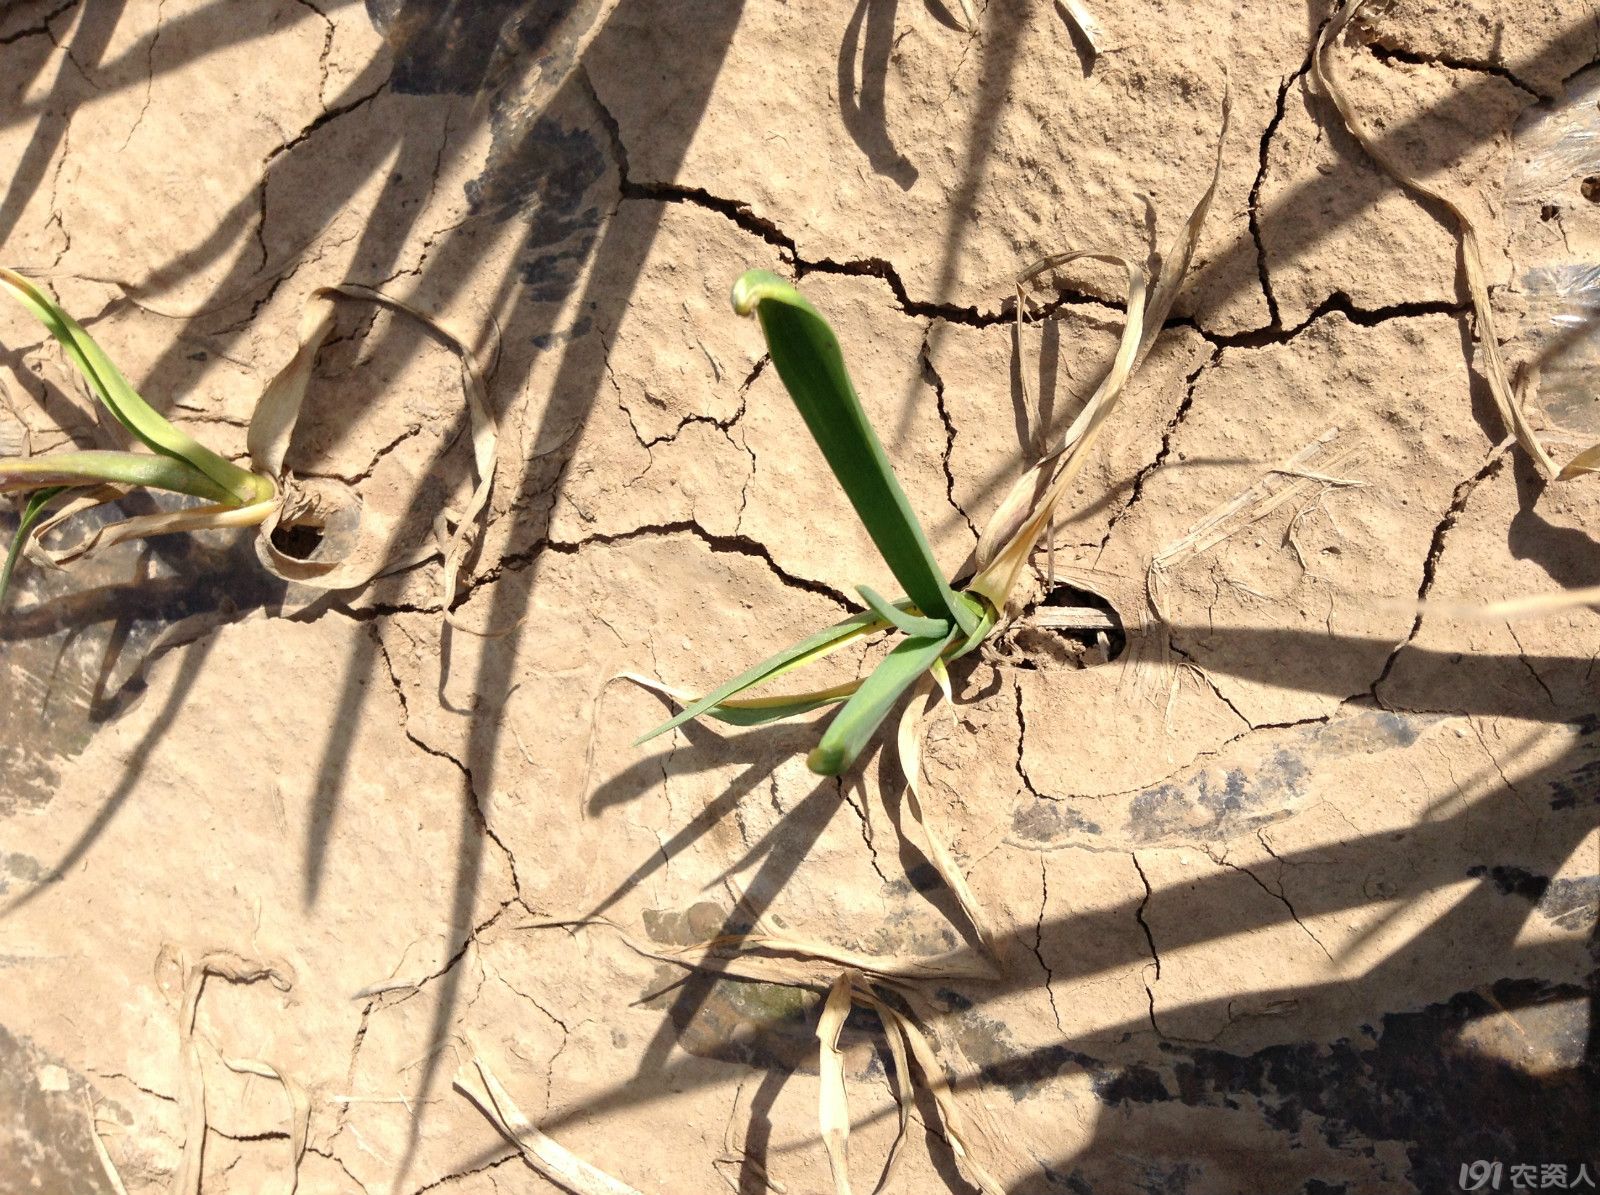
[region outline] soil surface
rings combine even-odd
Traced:
[[[308,1107],[302,1193],[549,1191],[451,1079],[476,1051],[534,1123],[572,1152],[645,1193],[833,1189],[818,1126],[818,992],[687,972],[654,954],[760,926],[870,955],[977,957],[970,931],[912,829],[891,751],[838,782],[805,770],[815,719],[746,731],[699,725],[634,748],[667,707],[620,672],[702,690],[855,608],[853,585],[896,592],[727,290],[751,266],[792,276],[837,329],[859,389],[944,566],[959,575],[1005,488],[1094,391],[1122,328],[1123,284],[1109,267],[1059,272],[1028,294],[1035,321],[1015,329],[1013,279],[1043,254],[1093,248],[1143,258],[1175,235],[1210,176],[1225,92],[1232,104],[1216,201],[1178,305],[1039,555],[1012,628],[952,672],[957,704],[927,722],[924,801],[998,933],[1001,978],[913,984],[902,998],[955,1086],[980,1162],[1016,1195],[1368,1195],[1456,1190],[1474,1161],[1540,1167],[1538,1190],[1600,1176],[1600,612],[1488,623],[1439,607],[1600,584],[1600,482],[1543,483],[1494,413],[1449,215],[1405,191],[1355,143],[1308,71],[1325,2],[1086,0],[1106,32],[1098,55],[1053,0],[988,0],[971,31],[940,1],[526,0],[19,0],[0,11],[2,259],[45,283],[161,410],[238,458],[256,397],[292,354],[311,292],[344,281],[379,287],[438,317],[480,353],[501,435],[489,518],[447,627],[437,558],[334,597],[273,581],[246,539],[219,532],[130,544],[63,574],[26,569],[0,627],[0,1193],[181,1191],[186,1140],[204,1192],[290,1191],[297,1091]],[[1389,151],[1477,221],[1507,358],[1541,364],[1531,414],[1558,460],[1600,437],[1588,325],[1600,308],[1600,4],[1394,0],[1338,50],[1348,88]],[[405,560],[474,483],[457,359],[409,320],[350,302],[321,357],[289,467],[350,485]],[[67,363],[21,310],[0,308],[0,453],[118,442]],[[891,1056],[875,1016],[855,1013],[843,1033],[857,1189],[873,1184],[896,1129]],[[918,1101],[896,1187],[969,1191],[927,1098]],[[1063,634],[1037,611],[1089,604],[1113,611],[1115,635]],[[277,982],[217,974],[229,956],[273,965]]]

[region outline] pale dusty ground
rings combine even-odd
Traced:
[[[1021,382],[1062,426],[1093,387],[1121,327],[1115,277],[1073,274],[1016,352],[1010,279],[1042,253],[1092,246],[1141,255],[1173,234],[1206,182],[1225,81],[1233,98],[1220,187],[1190,286],[1057,529],[1056,572],[1113,604],[1129,646],[1110,666],[1077,669],[1051,635],[1022,630],[957,674],[960,709],[929,726],[929,802],[1001,934],[1004,981],[927,986],[910,997],[977,1124],[984,1161],[1013,1192],[1442,1192],[1471,1159],[1600,1165],[1596,968],[1600,614],[1495,625],[1409,611],[1416,596],[1477,600],[1600,583],[1595,479],[1547,488],[1510,452],[1478,374],[1452,230],[1367,160],[1305,74],[1322,3],[1097,3],[1110,47],[1091,69],[1050,0],[990,0],[970,37],[931,3],[432,3],[421,0],[23,0],[0,13],[3,260],[45,279],[159,406],[234,454],[260,388],[290,354],[309,291],[344,280],[386,286],[499,352],[490,387],[501,422],[498,487],[461,616],[507,637],[444,634],[436,563],[335,601],[283,590],[233,540],[157,542],[63,577],[30,574],[6,619],[0,879],[0,1192],[110,1191],[91,1143],[89,1105],[129,1192],[167,1191],[185,1140],[177,962],[221,949],[286,963],[291,988],[210,980],[197,1018],[207,1085],[204,1191],[287,1190],[289,1107],[276,1083],[226,1070],[221,1057],[267,1059],[312,1099],[302,1192],[547,1191],[449,1081],[472,1043],[551,1136],[645,1192],[830,1190],[816,1123],[815,995],[683,976],[604,931],[536,928],[596,911],[659,946],[767,924],[855,950],[926,955],[964,945],[926,860],[896,837],[894,779],[818,783],[801,764],[814,724],[628,744],[662,716],[659,699],[604,679],[628,668],[699,687],[838,617],[854,583],[890,588],[726,289],[749,266],[793,273],[829,317],[941,560],[956,569],[1034,440]],[[1541,110],[1593,111],[1596,5],[1397,0],[1350,59],[1351,90],[1395,150],[1478,218],[1513,359],[1549,341],[1585,296],[1552,296],[1548,279],[1600,261],[1596,146],[1539,157]],[[349,481],[412,542],[471,483],[453,358],[405,322],[352,308],[324,355],[292,465]],[[4,309],[0,446],[100,442],[90,403],[36,328]],[[1320,437],[1319,482],[1231,537],[1168,568],[1157,623],[1143,581],[1160,551]],[[881,1039],[867,1017],[847,1028],[857,1186],[872,1182],[894,1128]],[[1547,363],[1541,424],[1561,456],[1600,434],[1579,345]],[[899,1189],[966,1190],[920,1107]]]

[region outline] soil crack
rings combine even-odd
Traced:
[[[1450,504],[1433,531],[1416,598],[1419,603],[1426,600],[1436,580],[1437,570],[1447,537],[1477,487],[1496,472],[1505,458],[1504,445],[1495,449],[1488,460],[1478,471],[1455,487]],[[1386,681],[1401,653],[1415,638],[1420,630],[1424,614],[1419,608],[1406,636],[1389,654],[1378,676],[1369,687],[1370,696],[1381,708],[1390,709],[1378,693],[1379,687]]]
[[[1557,96],[1545,94],[1519,77],[1505,65],[1479,59],[1454,57],[1446,54],[1431,54],[1421,53],[1399,45],[1392,34],[1382,35],[1367,43],[1367,49],[1378,59],[1386,63],[1394,62],[1491,75],[1501,79],[1536,100],[1542,102],[1556,100]]]
[[[734,554],[761,560],[784,585],[828,598],[849,613],[859,613],[859,606],[840,591],[825,583],[791,573],[779,564],[765,545],[746,535],[718,535],[708,531],[692,520],[677,520],[664,523],[647,525],[616,533],[598,533],[573,542],[544,538],[527,550],[503,558],[495,568],[483,574],[464,590],[464,597],[479,588],[494,583],[503,575],[527,568],[545,551],[574,556],[591,545],[621,543],[635,539],[676,534],[690,534],[701,540],[713,553]]]
[[[1139,502],[1147,479],[1166,462],[1172,447],[1172,438],[1187,417],[1193,405],[1198,381],[1203,372],[1217,363],[1222,355],[1222,347],[1217,345],[1207,360],[1186,376],[1184,396],[1163,430],[1160,447],[1151,462],[1140,469],[1133,479],[1128,500],[1111,518],[1099,546],[1101,552],[1105,550],[1117,525]]]
[[[1026,733],[1027,731],[1022,687],[1019,681],[1014,686],[1017,718],[1019,728],[1015,766],[1018,775],[1026,791],[1036,799],[1059,800],[1059,798],[1040,792],[1034,785],[1026,769],[1024,757]]]
[[[295,136],[269,151],[262,161],[263,167],[269,166],[273,161],[284,153],[292,151],[326,125],[336,119],[365,106],[384,92],[390,83],[386,78],[369,91],[337,107],[326,109],[303,128]]]
[[[1035,926],[1035,933],[1032,951],[1045,975],[1045,988],[1058,1031],[1065,1032],[1053,989],[1053,970],[1046,961],[1042,952],[1043,934],[1043,927],[1048,908],[1048,893],[1047,862],[1042,856],[1040,862],[1041,884],[1041,899],[1039,916]]]
[[[428,1192],[444,1190],[449,1185],[458,1184],[470,1178],[498,1168],[521,1158],[520,1153],[510,1145],[504,1145],[508,1153],[494,1161],[445,1175],[411,1191],[410,1195],[424,1195]]]
[[[1260,138],[1258,170],[1248,196],[1248,226],[1256,251],[1258,278],[1269,311],[1269,330],[1282,330],[1281,313],[1272,287],[1259,218],[1260,193],[1268,172],[1270,142],[1285,116],[1288,95],[1293,86],[1308,74],[1313,62],[1317,42],[1320,38],[1324,21],[1318,28],[1304,60],[1298,69],[1282,79],[1276,98],[1275,109]]]
[[[931,322],[924,333],[920,354],[924,382],[932,388],[936,399],[936,407],[945,432],[945,443],[941,456],[941,463],[945,478],[947,499],[951,507],[967,524],[975,540],[980,537],[978,529],[956,498],[952,461],[956,432],[956,427],[946,404],[945,383],[932,362],[930,350],[930,339],[932,327]]]
[[[1135,917],[1145,937],[1155,969],[1155,979],[1160,980],[1162,964],[1153,938],[1153,934],[1145,916],[1147,908],[1153,895],[1153,889],[1137,857],[1137,851],[1129,851],[1130,858],[1144,888],[1144,895],[1135,911]]]
[[[52,173],[49,206],[51,221],[61,232],[63,243],[50,266],[51,272],[57,269],[71,247],[72,240],[71,235],[65,225],[58,202],[60,176],[71,150],[72,115],[68,115],[63,126],[61,150]]]
[[[169,1103],[177,1103],[176,1097],[153,1089],[141,1083],[129,1075],[116,1071],[100,1071],[85,1067],[87,1073],[98,1079],[120,1080],[129,1084],[145,1095]]]
[[[1154,980],[1159,981],[1161,974],[1161,961],[1145,913],[1154,892],[1135,851],[1129,851],[1130,857],[1144,888],[1144,896],[1135,910],[1135,918],[1143,932],[1155,967]],[[1158,1039],[1166,1036],[1157,1023],[1153,988],[1149,981],[1143,981],[1147,995],[1149,1022]]]
[[[335,25],[333,19],[309,0],[294,0],[299,4],[321,18],[325,24],[323,44],[319,59],[320,80],[318,94],[319,105],[324,106],[329,72],[329,60],[335,32]]]
[[[1345,292],[1335,291],[1315,307],[1303,321],[1289,329],[1281,328],[1274,313],[1274,327],[1223,335],[1211,334],[1188,318],[1169,319],[1166,328],[1186,327],[1196,332],[1214,347],[1211,357],[1186,376],[1184,397],[1163,431],[1161,444],[1154,458],[1136,473],[1131,484],[1128,499],[1112,517],[1099,544],[1101,552],[1105,550],[1116,527],[1140,501],[1148,478],[1167,461],[1171,451],[1173,437],[1191,412],[1199,379],[1204,372],[1220,363],[1224,349],[1256,349],[1286,344],[1318,321],[1334,313],[1342,315],[1351,323],[1361,327],[1375,327],[1391,320],[1442,315],[1460,318],[1471,312],[1470,304],[1436,301],[1406,302],[1373,309],[1358,308]]]
[[[1312,940],[1330,961],[1334,961],[1332,954],[1316,935],[1301,920],[1283,889],[1280,881],[1277,890],[1269,886],[1250,868],[1230,862],[1225,856],[1216,855],[1207,847],[1202,847],[1207,856],[1216,864],[1247,876],[1263,891],[1283,905],[1296,925]]]
[[[162,22],[165,0],[157,0],[154,31],[146,47],[146,72],[145,91],[142,105],[129,130],[121,147],[121,151],[125,151],[149,110],[152,98],[155,73],[154,59],[156,48],[163,30]]]
[[[1219,690],[1204,669],[1176,644],[1171,644],[1171,649],[1201,674],[1211,691],[1233,711],[1247,727],[1213,747],[1200,751],[1194,759],[1155,779],[1128,789],[1089,794],[1079,793],[1050,794],[1035,787],[1023,764],[1024,740],[1026,729],[1020,684],[1016,687],[1018,719],[1020,728],[1017,758],[1017,771],[1028,793],[1034,798],[1053,801],[1080,800],[1103,801],[1134,796],[1169,783],[1216,758],[1233,745],[1255,734],[1329,723],[1334,715],[1330,714],[1274,723],[1252,723]],[[1082,843],[1071,843],[1076,848],[1090,850],[1098,849]],[[1025,849],[1041,849],[1037,843]]]
[[[835,777],[835,785],[843,802],[853,810],[860,821],[862,838],[869,850],[871,866],[884,884],[888,886],[892,884],[890,877],[883,871],[873,839],[870,823],[864,803],[853,800],[841,777]]]
[[[271,164],[283,154],[292,151],[333,120],[363,107],[379,96],[389,85],[387,77],[370,91],[346,103],[330,109],[326,108],[297,134],[269,151],[262,160],[262,174],[257,188],[259,213],[256,234],[263,270],[269,265],[270,257],[266,237],[268,213],[268,188],[271,177]]]
[[[1223,348],[1261,348],[1287,344],[1316,322],[1333,313],[1341,314],[1351,323],[1368,329],[1395,319],[1443,315],[1459,318],[1471,313],[1471,303],[1436,300],[1405,302],[1373,308],[1360,308],[1345,291],[1335,291],[1315,306],[1301,322],[1288,329],[1277,326],[1226,334],[1211,333],[1188,318],[1171,319],[1167,326],[1188,326],[1214,345]]]
[[[0,38],[0,46],[10,45],[30,37],[41,36],[51,36],[50,26],[57,18],[78,7],[80,0],[69,0],[45,15],[38,24],[21,29]]]
[[[313,470],[298,470],[297,476],[311,478],[332,478],[353,486],[368,480],[384,459],[401,446],[424,431],[422,423],[414,423],[409,425],[388,442],[378,448],[375,454],[364,468],[354,474],[324,473]],[[212,419],[191,416],[196,422],[222,422],[248,427],[248,422],[220,418]]]
[[[1535,682],[1544,693],[1550,705],[1554,708],[1558,703],[1553,692],[1528,657],[1526,650],[1512,624],[1508,619],[1506,626],[1518,648],[1519,661]]]
[[[497,968],[494,972],[494,978],[515,995],[526,1001],[562,1030],[564,1040],[569,1031],[567,1024],[548,1009],[536,997],[513,984]]]
[[[407,739],[425,753],[450,762],[462,775],[471,807],[480,832],[496,844],[505,857],[510,871],[514,895],[493,915],[497,918],[508,904],[522,901],[522,891],[515,856],[492,828],[471,771],[467,764],[449,752],[435,748],[413,733],[410,727],[408,702],[404,687],[395,669],[387,646],[375,627],[370,632],[401,707],[401,728]],[[468,939],[469,943],[483,927],[476,927]]]
[[[812,273],[877,278],[888,285],[901,312],[915,317],[932,318],[976,328],[989,327],[1015,318],[1016,296],[1004,296],[995,309],[984,311],[973,305],[929,301],[911,296],[898,269],[888,260],[880,257],[840,260],[825,257],[809,258],[801,253],[795,239],[770,218],[760,214],[746,201],[715,195],[704,188],[672,182],[641,181],[631,176],[628,154],[618,122],[599,95],[587,71],[580,65],[576,74],[608,134],[620,179],[620,189],[623,200],[689,204],[719,213],[747,233],[776,248],[794,266],[798,280]],[[1093,305],[1121,314],[1122,305],[1087,292],[1059,290],[1050,310],[1071,303]]]
[[[737,391],[739,406],[731,415],[724,418],[702,413],[692,413],[681,418],[671,431],[648,439],[640,432],[631,407],[627,403],[610,363],[610,343],[604,341],[606,349],[605,369],[619,405],[626,416],[639,444],[648,451],[659,445],[673,443],[686,427],[697,424],[708,425],[722,432],[732,444],[731,429],[741,421],[747,410],[748,392],[771,359],[766,353],[758,360]],[[750,453],[753,465],[754,454],[745,446],[735,445]]]
[[[307,1152],[316,1154],[332,1162],[364,1193],[369,1191],[365,1184],[352,1173],[346,1163],[330,1149],[324,1149],[309,1141],[306,1146]]]
[[[1505,771],[1498,757],[1490,747],[1479,722],[1468,716],[1467,721],[1480,747],[1489,760],[1506,789],[1521,800],[1524,796],[1518,785]]]

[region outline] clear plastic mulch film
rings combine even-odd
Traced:
[[[1571,78],[1561,99],[1529,109],[1515,129],[1513,162],[1508,172],[1506,193],[1513,232],[1511,247],[1515,268],[1513,289],[1522,301],[1522,328],[1510,350],[1532,373],[1528,391],[1552,437],[1570,441],[1569,450],[1600,441],[1600,436],[1600,290],[1600,67],[1590,67]]]
[[[1553,432],[1564,433],[1575,441],[1591,442],[1600,437],[1600,393],[1594,381],[1600,374],[1600,264],[1571,263],[1530,267],[1522,275],[1521,284],[1528,293],[1529,303],[1522,339],[1540,366],[1537,400]]]

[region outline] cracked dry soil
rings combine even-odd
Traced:
[[[387,287],[499,352],[489,380],[502,431],[493,506],[460,611],[501,638],[444,633],[436,562],[331,601],[269,583],[244,546],[218,536],[150,542],[63,577],[30,573],[4,625],[0,843],[0,1192],[112,1192],[90,1125],[131,1193],[171,1190],[187,1129],[173,950],[283,959],[291,988],[210,980],[198,1009],[206,1098],[203,1191],[288,1190],[290,1110],[276,1083],[226,1069],[222,1057],[270,1059],[311,1101],[301,1192],[547,1191],[449,1080],[477,1047],[545,1133],[644,1192],[831,1190],[816,1119],[815,995],[676,972],[601,930],[539,928],[596,911],[660,947],[765,925],[858,951],[925,955],[965,946],[948,892],[898,828],[901,782],[880,755],[859,779],[819,782],[801,763],[814,726],[684,733],[634,750],[661,704],[606,678],[629,668],[705,686],[839,615],[854,584],[891,588],[726,290],[750,266],[796,275],[838,329],[860,388],[941,560],[956,568],[1039,435],[1030,408],[1064,427],[1109,362],[1121,321],[1115,278],[1086,271],[1030,297],[1042,318],[1014,337],[1011,278],[1041,254],[1089,246],[1140,254],[1171,236],[1205,182],[1225,82],[1234,106],[1218,194],[1189,286],[1054,529],[1056,577],[1110,602],[1127,648],[1100,668],[1021,633],[959,671],[956,715],[929,722],[926,799],[999,933],[1005,977],[912,993],[994,1172],[1012,1193],[1441,1193],[1473,1159],[1600,1168],[1596,905],[1600,895],[1600,616],[1589,610],[1505,625],[1412,611],[1417,597],[1476,600],[1600,583],[1594,480],[1544,488],[1503,437],[1480,379],[1452,230],[1364,157],[1306,74],[1323,3],[1093,3],[1110,45],[1090,71],[1057,3],[990,0],[969,36],[932,3],[438,2],[434,0],[19,0],[0,13],[3,258],[46,280],[158,406],[237,456],[256,394],[287,357],[309,291],[345,280]],[[1528,128],[1600,54],[1600,9],[1583,1],[1397,0],[1345,54],[1351,89],[1398,154],[1473,210],[1515,359],[1539,329],[1532,270],[1600,262],[1600,213],[1575,170],[1529,180]],[[292,467],[355,482],[367,506],[396,520],[401,554],[472,484],[455,362],[408,324],[352,308],[324,353]],[[102,435],[84,393],[34,327],[1,311],[0,442],[41,450]],[[857,1182],[882,1160],[895,1127],[882,1038],[865,1016],[845,1029]],[[1265,478],[1290,479],[1292,499],[1165,569],[1160,622],[1145,601],[1150,561]],[[917,1111],[899,1189],[964,1190],[946,1142]],[[1313,480],[1271,473],[1306,448]],[[1543,425],[1574,443],[1600,427]]]

